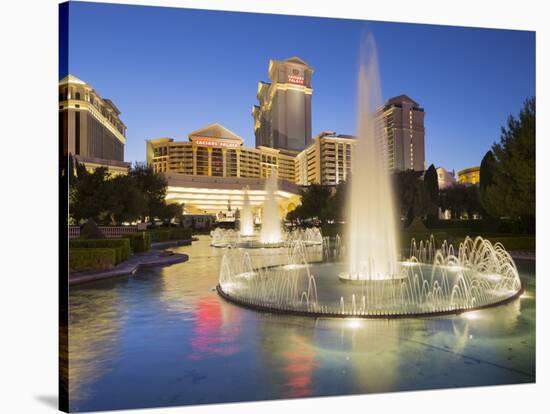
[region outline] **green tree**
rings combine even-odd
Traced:
[[[109,174],[107,168],[103,167],[98,167],[92,172],[88,172],[83,165],[77,164],[76,166],[76,174],[78,178],[72,187],[69,193],[69,212],[71,216],[77,223],[83,220],[91,218],[98,223],[104,223],[107,216],[107,221],[109,221],[109,214],[107,206],[108,190],[106,184]]]
[[[431,202],[437,204],[439,196],[439,190],[437,170],[432,163],[426,171],[424,175],[424,186]]]
[[[169,203],[171,204],[162,203],[164,204],[158,209],[156,217],[162,220],[169,220],[173,218],[179,218],[183,213],[183,207],[178,204]]]
[[[480,208],[480,212],[486,222],[494,225],[498,225],[498,218],[495,218],[487,209],[487,193],[486,191],[489,186],[493,185],[494,181],[495,159],[492,151],[488,151],[483,158],[480,165],[479,197]]]
[[[144,194],[141,192],[133,178],[127,175],[118,175],[105,182],[106,200],[105,210],[109,212],[110,220],[113,223],[133,222],[139,220],[145,211],[146,205]]]
[[[484,208],[492,215],[496,217],[508,217],[520,220],[525,230],[531,232],[535,229],[535,201],[536,189],[535,172],[536,168],[535,157],[535,140],[536,106],[535,97],[526,100],[517,119],[510,115],[506,126],[501,129],[500,142],[492,145],[492,152],[494,159],[490,183],[483,183],[482,198]]]
[[[409,225],[415,217],[423,217],[428,213],[429,199],[428,194],[421,178],[421,173],[413,170],[398,171],[393,175],[395,194],[396,204],[401,218],[404,222],[405,226]]]
[[[143,163],[135,163],[129,170],[128,175],[135,180],[136,185],[143,195],[145,200],[145,208],[141,218],[145,221],[147,217],[150,219],[159,218],[166,214],[165,201],[167,183],[165,179],[162,175],[155,173],[151,166],[148,166]]]
[[[301,190],[301,204],[295,209],[294,217],[304,220],[316,218],[323,221],[327,218],[328,210],[328,201],[331,196],[331,190],[329,187],[317,184],[313,184]]]
[[[347,197],[348,197],[348,188],[347,182],[340,182],[335,188],[332,194],[327,201],[326,210],[325,216],[329,219],[337,221],[342,221],[346,219],[346,210],[348,203]]]
[[[439,199],[439,188],[437,171],[434,165],[432,163],[429,168],[425,171],[423,182],[426,195],[428,220],[431,221],[437,220],[438,216],[438,208],[437,210]]]
[[[461,184],[456,184],[440,191],[439,205],[442,210],[449,210],[451,213],[451,218],[458,219],[465,215],[469,218],[473,218],[474,215],[481,214],[481,207],[479,199],[479,191],[477,186],[473,185],[468,186]]]
[[[483,158],[480,165],[480,178],[479,185],[480,193],[483,197],[483,194],[488,186],[492,185],[494,182],[493,178],[495,166],[495,159],[492,151],[488,151]]]

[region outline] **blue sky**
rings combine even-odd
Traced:
[[[145,157],[145,139],[165,136],[185,141],[189,132],[217,121],[245,139],[245,145],[254,146],[252,107],[256,102],[257,81],[267,81],[268,60],[299,56],[314,68],[312,114],[314,135],[326,130],[347,134],[355,133],[356,82],[360,39],[365,32],[372,31],[378,47],[383,99],[406,93],[425,108],[426,162],[450,169],[459,169],[479,164],[484,154],[500,136],[500,127],[504,125],[509,114],[517,114],[525,98],[535,95],[535,33],[531,32],[289,16],[72,2],[69,14],[69,72],[92,85],[101,96],[112,99],[122,113],[121,118],[128,128],[125,155],[126,161],[143,161]],[[60,77],[67,75],[60,68]]]

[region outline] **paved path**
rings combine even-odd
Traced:
[[[74,272],[69,275],[69,284],[72,285],[89,282],[97,280],[126,275],[134,273],[140,267],[166,266],[187,261],[188,257],[186,254],[174,253],[165,256],[165,251],[153,249],[147,252],[136,254],[126,261],[119,264],[110,270],[100,271]]]

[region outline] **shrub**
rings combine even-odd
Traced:
[[[162,242],[174,240],[178,240],[191,239],[192,235],[192,232],[190,228],[183,228],[180,227],[176,228],[154,229],[149,231],[151,238],[151,242]]]
[[[490,242],[494,244],[499,242],[503,245],[506,250],[511,251],[518,251],[535,252],[536,248],[536,241],[535,237],[529,237],[501,236],[495,236],[493,237],[487,237]]]
[[[139,232],[125,235],[124,237],[128,239],[130,243],[131,248],[134,253],[143,252],[150,250],[151,246],[151,236],[149,232]]]
[[[117,264],[128,259],[131,251],[130,248],[130,240],[126,238],[118,238],[114,239],[70,239],[69,244],[70,249],[79,248],[110,248],[114,249],[116,255],[115,258],[115,264]]]
[[[182,240],[191,239],[192,235],[192,232],[190,228],[174,228],[170,229],[170,240]]]
[[[90,218],[80,227],[80,237],[84,239],[101,239],[106,238],[102,232],[98,227],[94,220]]]
[[[324,223],[320,228],[323,237],[327,236],[330,237],[334,237],[338,234],[341,238],[343,235],[343,229],[344,231],[343,225],[342,225],[338,223],[328,224],[329,223]]]
[[[71,248],[69,252],[69,268],[70,272],[86,271],[93,270],[107,270],[112,268],[116,262],[116,249],[112,248]]]
[[[152,242],[162,242],[169,241],[170,239],[170,230],[168,229],[155,229],[149,231],[150,237]]]

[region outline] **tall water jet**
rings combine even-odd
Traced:
[[[393,278],[398,274],[398,249],[397,230],[393,191],[388,169],[385,161],[387,148],[383,135],[379,133],[376,121],[377,112],[381,104],[381,97],[377,51],[373,37],[369,35],[361,44],[361,60],[358,77],[358,122],[357,141],[354,149],[351,179],[351,187],[348,197],[348,229],[349,273],[340,275],[343,278],[357,280],[377,280]]]
[[[244,189],[244,196],[243,207],[240,218],[240,232],[241,236],[252,236],[254,232],[253,216],[252,211],[249,194],[249,188],[247,185]]]
[[[277,175],[276,170],[272,168],[271,173],[265,184],[266,197],[263,204],[262,219],[262,224],[260,238],[261,243],[266,244],[276,244],[282,241],[281,221],[279,217],[276,195],[278,188]]]

